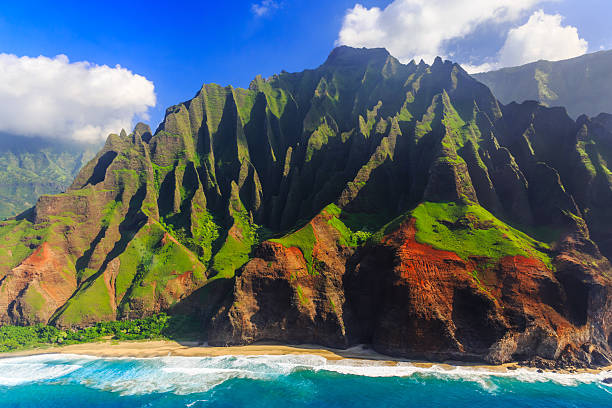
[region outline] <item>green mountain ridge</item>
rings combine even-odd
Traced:
[[[61,327],[84,327],[100,321],[146,317],[162,311],[186,314],[201,322],[203,335],[213,344],[240,344],[269,339],[344,347],[361,342],[373,343],[376,349],[397,355],[449,356],[498,362],[535,357],[599,364],[610,357],[612,289],[609,260],[612,253],[611,221],[612,179],[608,164],[612,131],[608,117],[570,119],[563,109],[550,109],[536,103],[500,105],[489,89],[450,61],[403,65],[386,51],[338,47],[318,69],[254,79],[248,89],[204,85],[193,99],[169,108],[155,133],[141,123],[129,134],[110,135],[103,149],[81,170],[66,193],[41,196],[33,209],[0,225],[0,322],[11,324],[49,323]],[[573,350],[589,343],[598,354],[578,355]],[[576,341],[585,326],[592,334]],[[555,339],[548,349],[539,346]]]
[[[612,51],[608,50],[589,54],[566,60],[553,62],[543,60],[516,67],[504,68],[499,70],[472,75],[477,79],[489,87],[502,103],[521,102],[528,100],[538,101],[547,106],[564,106],[571,117],[576,118],[583,114],[594,116],[599,114],[612,112],[612,103],[609,98],[612,93],[612,81],[609,77],[609,73],[612,66]]]
[[[98,147],[72,142],[57,141],[31,137],[22,137],[0,133],[0,219],[9,218],[35,205],[39,195],[58,193],[66,190],[83,165],[93,158]]]

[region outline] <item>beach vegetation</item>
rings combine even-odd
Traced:
[[[8,352],[39,347],[57,346],[92,342],[104,340],[155,340],[164,339],[175,340],[189,338],[199,329],[194,326],[193,320],[181,315],[171,316],[161,313],[146,318],[133,320],[101,322],[89,327],[70,329],[59,328],[54,326],[39,324],[31,326],[15,326],[7,325],[0,327],[0,352]]]

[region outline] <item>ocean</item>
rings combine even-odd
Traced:
[[[390,365],[380,362],[353,360],[330,361],[314,355],[193,357],[129,358],[100,358],[77,355],[51,354],[0,359],[0,407],[63,407],[93,408],[98,407],[247,407],[251,408],[304,407],[449,407],[457,408],[550,407],[612,407],[612,386],[604,384],[602,380],[612,376],[612,372],[593,374],[571,374],[539,373],[524,369],[500,373],[485,369],[462,367],[450,369],[435,365],[430,368],[417,367],[409,363]]]

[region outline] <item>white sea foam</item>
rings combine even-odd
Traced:
[[[82,367],[78,364],[54,364],[52,363],[56,358],[50,355],[37,356],[0,359],[0,385],[7,386],[13,386],[25,383],[32,382],[55,379],[64,376]]]
[[[27,357],[0,359],[0,385],[13,386],[26,383],[50,381],[81,384],[94,388],[116,392],[126,395],[171,392],[177,394],[187,394],[205,392],[220,384],[233,379],[271,380],[300,371],[326,372],[347,375],[374,377],[405,377],[417,379],[434,378],[441,380],[474,382],[489,392],[497,392],[500,379],[507,378],[525,382],[553,382],[566,386],[598,382],[604,387],[602,380],[612,376],[612,372],[568,374],[548,372],[539,373],[533,370],[522,368],[512,371],[501,371],[478,367],[434,365],[427,367],[404,362],[391,365],[384,362],[357,360],[329,361],[322,357],[313,355],[255,356],[187,357],[172,357],[137,359],[133,358],[99,358],[71,355],[46,355]]]
[[[394,365],[379,363],[360,362],[356,364],[351,360],[343,360],[325,365],[322,369],[343,374],[373,377],[410,377],[415,375],[430,376],[443,379],[468,380],[479,382],[483,379],[494,378],[511,378],[523,382],[533,383],[538,382],[553,382],[567,386],[572,386],[582,383],[588,383],[599,382],[612,376],[612,371],[604,371],[597,373],[561,373],[545,371],[540,373],[533,369],[523,368],[505,371],[482,367],[435,365],[427,367],[401,362]]]

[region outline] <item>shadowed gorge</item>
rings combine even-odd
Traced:
[[[84,327],[100,321],[141,318],[161,312],[191,314],[205,328],[201,335],[211,344],[226,345],[268,340],[346,347],[365,341],[378,351],[398,356],[488,361],[495,364],[519,359],[568,366],[605,365],[612,359],[609,341],[612,331],[612,222],[611,121],[606,114],[572,120],[562,108],[548,108],[533,102],[500,104],[490,90],[454,63],[437,58],[433,64],[402,64],[385,50],[338,47],[318,69],[254,79],[248,89],[204,85],[191,100],[170,107],[155,133],[141,123],[129,134],[110,135],[103,149],[83,168],[65,194],[41,196],[33,210],[0,225],[0,322],[20,325],[51,322],[59,327]]]

